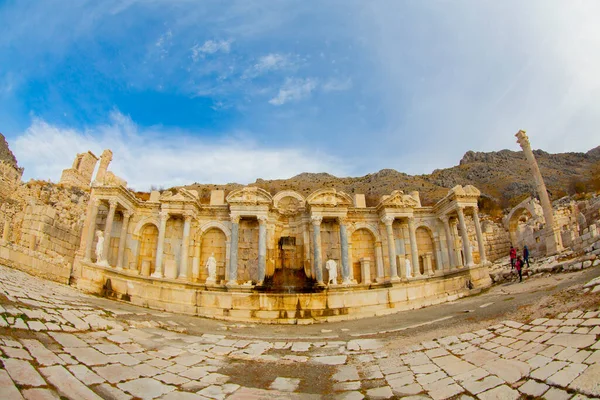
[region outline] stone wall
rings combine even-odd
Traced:
[[[23,271],[35,276],[68,285],[71,271],[71,263],[64,258],[56,254],[52,256],[11,243],[0,240],[0,264]]]
[[[19,186],[23,170],[22,168],[18,168],[8,162],[4,161],[0,161],[0,198],[9,199]]]
[[[482,221],[482,228],[486,246],[486,254],[488,261],[493,262],[503,257],[508,256],[510,248],[510,237],[508,231],[499,223],[497,223],[485,217]]]

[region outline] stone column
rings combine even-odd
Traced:
[[[546,250],[548,255],[555,254],[563,249],[559,230],[555,224],[552,206],[548,196],[545,184],[537,163],[531,148],[530,143],[525,131],[521,130],[516,134],[517,141],[521,147],[526,157],[533,174],[536,185],[536,190],[542,206],[545,222]]]
[[[411,252],[411,259],[413,270],[413,275],[416,277],[421,275],[420,270],[419,258],[417,242],[416,237],[416,232],[414,220],[414,217],[409,217],[408,220],[409,233]]]
[[[5,214],[5,220],[3,228],[2,240],[6,242],[8,242],[9,238],[10,228],[10,216],[7,214]]]
[[[94,199],[92,202],[92,206],[89,217],[87,237],[85,253],[84,260],[89,262],[91,259],[93,242],[96,228],[96,220],[99,208],[101,201],[98,199]]]
[[[237,285],[238,252],[239,234],[239,228],[240,216],[236,215],[231,216],[232,229],[231,233],[230,254],[230,266],[229,275],[227,283],[229,285]]]
[[[195,283],[199,280],[200,276],[200,269],[202,266],[200,265],[201,251],[201,232],[196,232],[197,238],[195,241],[194,254],[192,269],[192,279]]]
[[[424,267],[424,271],[426,275],[432,276],[434,273],[432,265],[432,253],[426,253],[423,255]]]
[[[116,209],[118,204],[116,200],[112,199],[109,202],[109,210],[107,218],[106,223],[104,234],[104,242],[103,255],[104,259],[108,262],[109,258],[109,252],[110,246],[111,236]]]
[[[323,285],[323,277],[321,253],[321,240],[320,227],[323,217],[321,216],[311,216],[311,222],[313,226],[313,247],[314,267],[316,280],[318,285]]]
[[[479,252],[480,256],[480,264],[483,265],[487,264],[487,260],[485,252],[485,247],[483,235],[482,233],[480,221],[478,213],[478,210],[475,206],[473,209],[473,217],[475,226],[478,245]]]
[[[400,279],[398,275],[397,265],[396,260],[396,255],[395,242],[393,230],[393,223],[395,219],[393,216],[385,216],[380,220],[385,224],[386,228],[388,247],[388,252],[390,268],[390,277],[392,281],[396,281]]]
[[[117,266],[116,266],[119,270],[123,269],[123,261],[126,243],[127,234],[129,221],[132,215],[132,211],[127,210],[123,212],[123,219],[121,231],[120,236],[117,261]]]
[[[159,214],[160,220],[158,241],[157,246],[155,268],[155,272],[150,276],[157,278],[163,278],[163,271],[162,266],[164,246],[164,242],[166,231],[166,224],[170,214],[166,211],[161,211]]]
[[[342,284],[350,284],[351,282],[350,278],[349,263],[349,251],[347,229],[347,218],[339,218],[340,234],[341,257],[342,269]]]
[[[454,260],[454,242],[451,233],[449,221],[449,217],[446,215],[444,215],[439,218],[442,220],[444,226],[444,230],[446,238],[446,242],[448,255],[449,264],[448,266],[448,270],[452,270],[457,265]]]
[[[465,265],[469,267],[474,265],[472,255],[470,242],[468,237],[468,233],[465,220],[463,209],[461,206],[457,207],[457,212],[459,220],[460,227],[462,240],[463,244],[463,250],[465,257],[465,263],[468,265]]]
[[[380,283],[385,281],[385,276],[383,258],[382,244],[379,240],[375,245],[376,265],[377,273],[376,282]]]
[[[303,220],[301,223],[303,238],[304,248],[303,246],[304,254],[304,268],[305,272],[309,278],[314,278],[315,274],[314,273],[314,266],[311,265],[310,260],[311,255],[310,248],[310,234],[308,226]]]
[[[267,241],[267,216],[258,216],[259,227],[259,231],[258,254],[258,284],[260,285],[264,282],[266,270],[266,263]]]
[[[107,149],[105,149],[100,158],[100,163],[96,176],[95,182],[101,184],[104,182],[104,178],[109,165],[112,159],[113,154],[111,150]]]
[[[180,267],[178,277],[178,279],[187,280],[188,261],[189,241],[192,216],[191,212],[185,212],[184,217],[183,236],[182,240],[180,256]]]

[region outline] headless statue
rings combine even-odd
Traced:
[[[208,275],[207,282],[216,282],[216,267],[217,263],[213,253],[211,253],[211,256],[207,259],[206,266],[206,267],[208,271]]]
[[[336,284],[337,282],[337,264],[334,260],[330,259],[326,262],[325,266],[329,273],[328,277],[329,275],[328,284]]]
[[[97,238],[97,243],[95,251],[96,257],[96,263],[99,263],[103,261],[104,241],[103,231],[97,230],[96,234],[98,239]]]
[[[412,276],[412,270],[410,258],[406,257],[405,264],[406,274],[406,278],[408,278]]]

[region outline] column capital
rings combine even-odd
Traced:
[[[169,212],[165,210],[163,210],[159,212],[159,217],[162,223],[163,219],[165,222],[169,217]]]
[[[393,223],[395,219],[395,217],[387,215],[381,218],[382,223],[383,223],[387,226],[391,226]]]
[[[478,207],[476,206],[474,206],[472,207],[473,213],[474,216],[478,216]]]
[[[190,211],[185,211],[183,215],[186,222],[190,222],[193,217],[193,213]]]
[[[311,223],[316,226],[320,226],[321,222],[322,224],[323,217],[321,216],[314,215],[312,216],[311,217]]]
[[[111,209],[116,209],[116,208],[118,205],[118,201],[115,199],[110,199],[109,201],[109,205]]]
[[[462,215],[460,214],[464,215],[464,209],[465,207],[461,205],[457,205],[456,208],[457,214]]]
[[[230,219],[233,224],[239,224],[241,217],[242,216],[236,215],[230,215]]]
[[[407,218],[408,222],[409,229],[414,229],[415,222],[415,218],[411,216]]]
[[[524,147],[530,148],[530,144],[529,139],[526,133],[527,132],[523,130],[519,130],[515,135],[517,138],[517,143],[524,149],[526,148]]]
[[[97,207],[99,207],[102,202],[102,200],[97,198],[94,198],[92,201],[94,206]]]
[[[448,223],[449,221],[449,216],[445,214],[438,217],[443,223]]]
[[[342,216],[344,217],[338,217],[337,220],[338,218],[338,223],[341,225],[347,225],[348,223],[348,217],[346,216]]]
[[[123,213],[123,217],[124,219],[128,219],[133,215],[133,211],[129,210],[124,210]]]
[[[258,218],[259,225],[263,225],[267,223],[268,217],[264,215],[260,215],[256,217]]]

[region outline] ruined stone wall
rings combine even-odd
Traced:
[[[482,218],[482,229],[486,247],[486,254],[488,261],[493,262],[503,257],[508,256],[511,244],[509,234],[502,224],[493,222],[491,219],[486,218]]]
[[[12,197],[18,186],[19,186],[23,170],[22,168],[18,168],[11,164],[5,161],[0,161],[0,198],[6,199]]]

